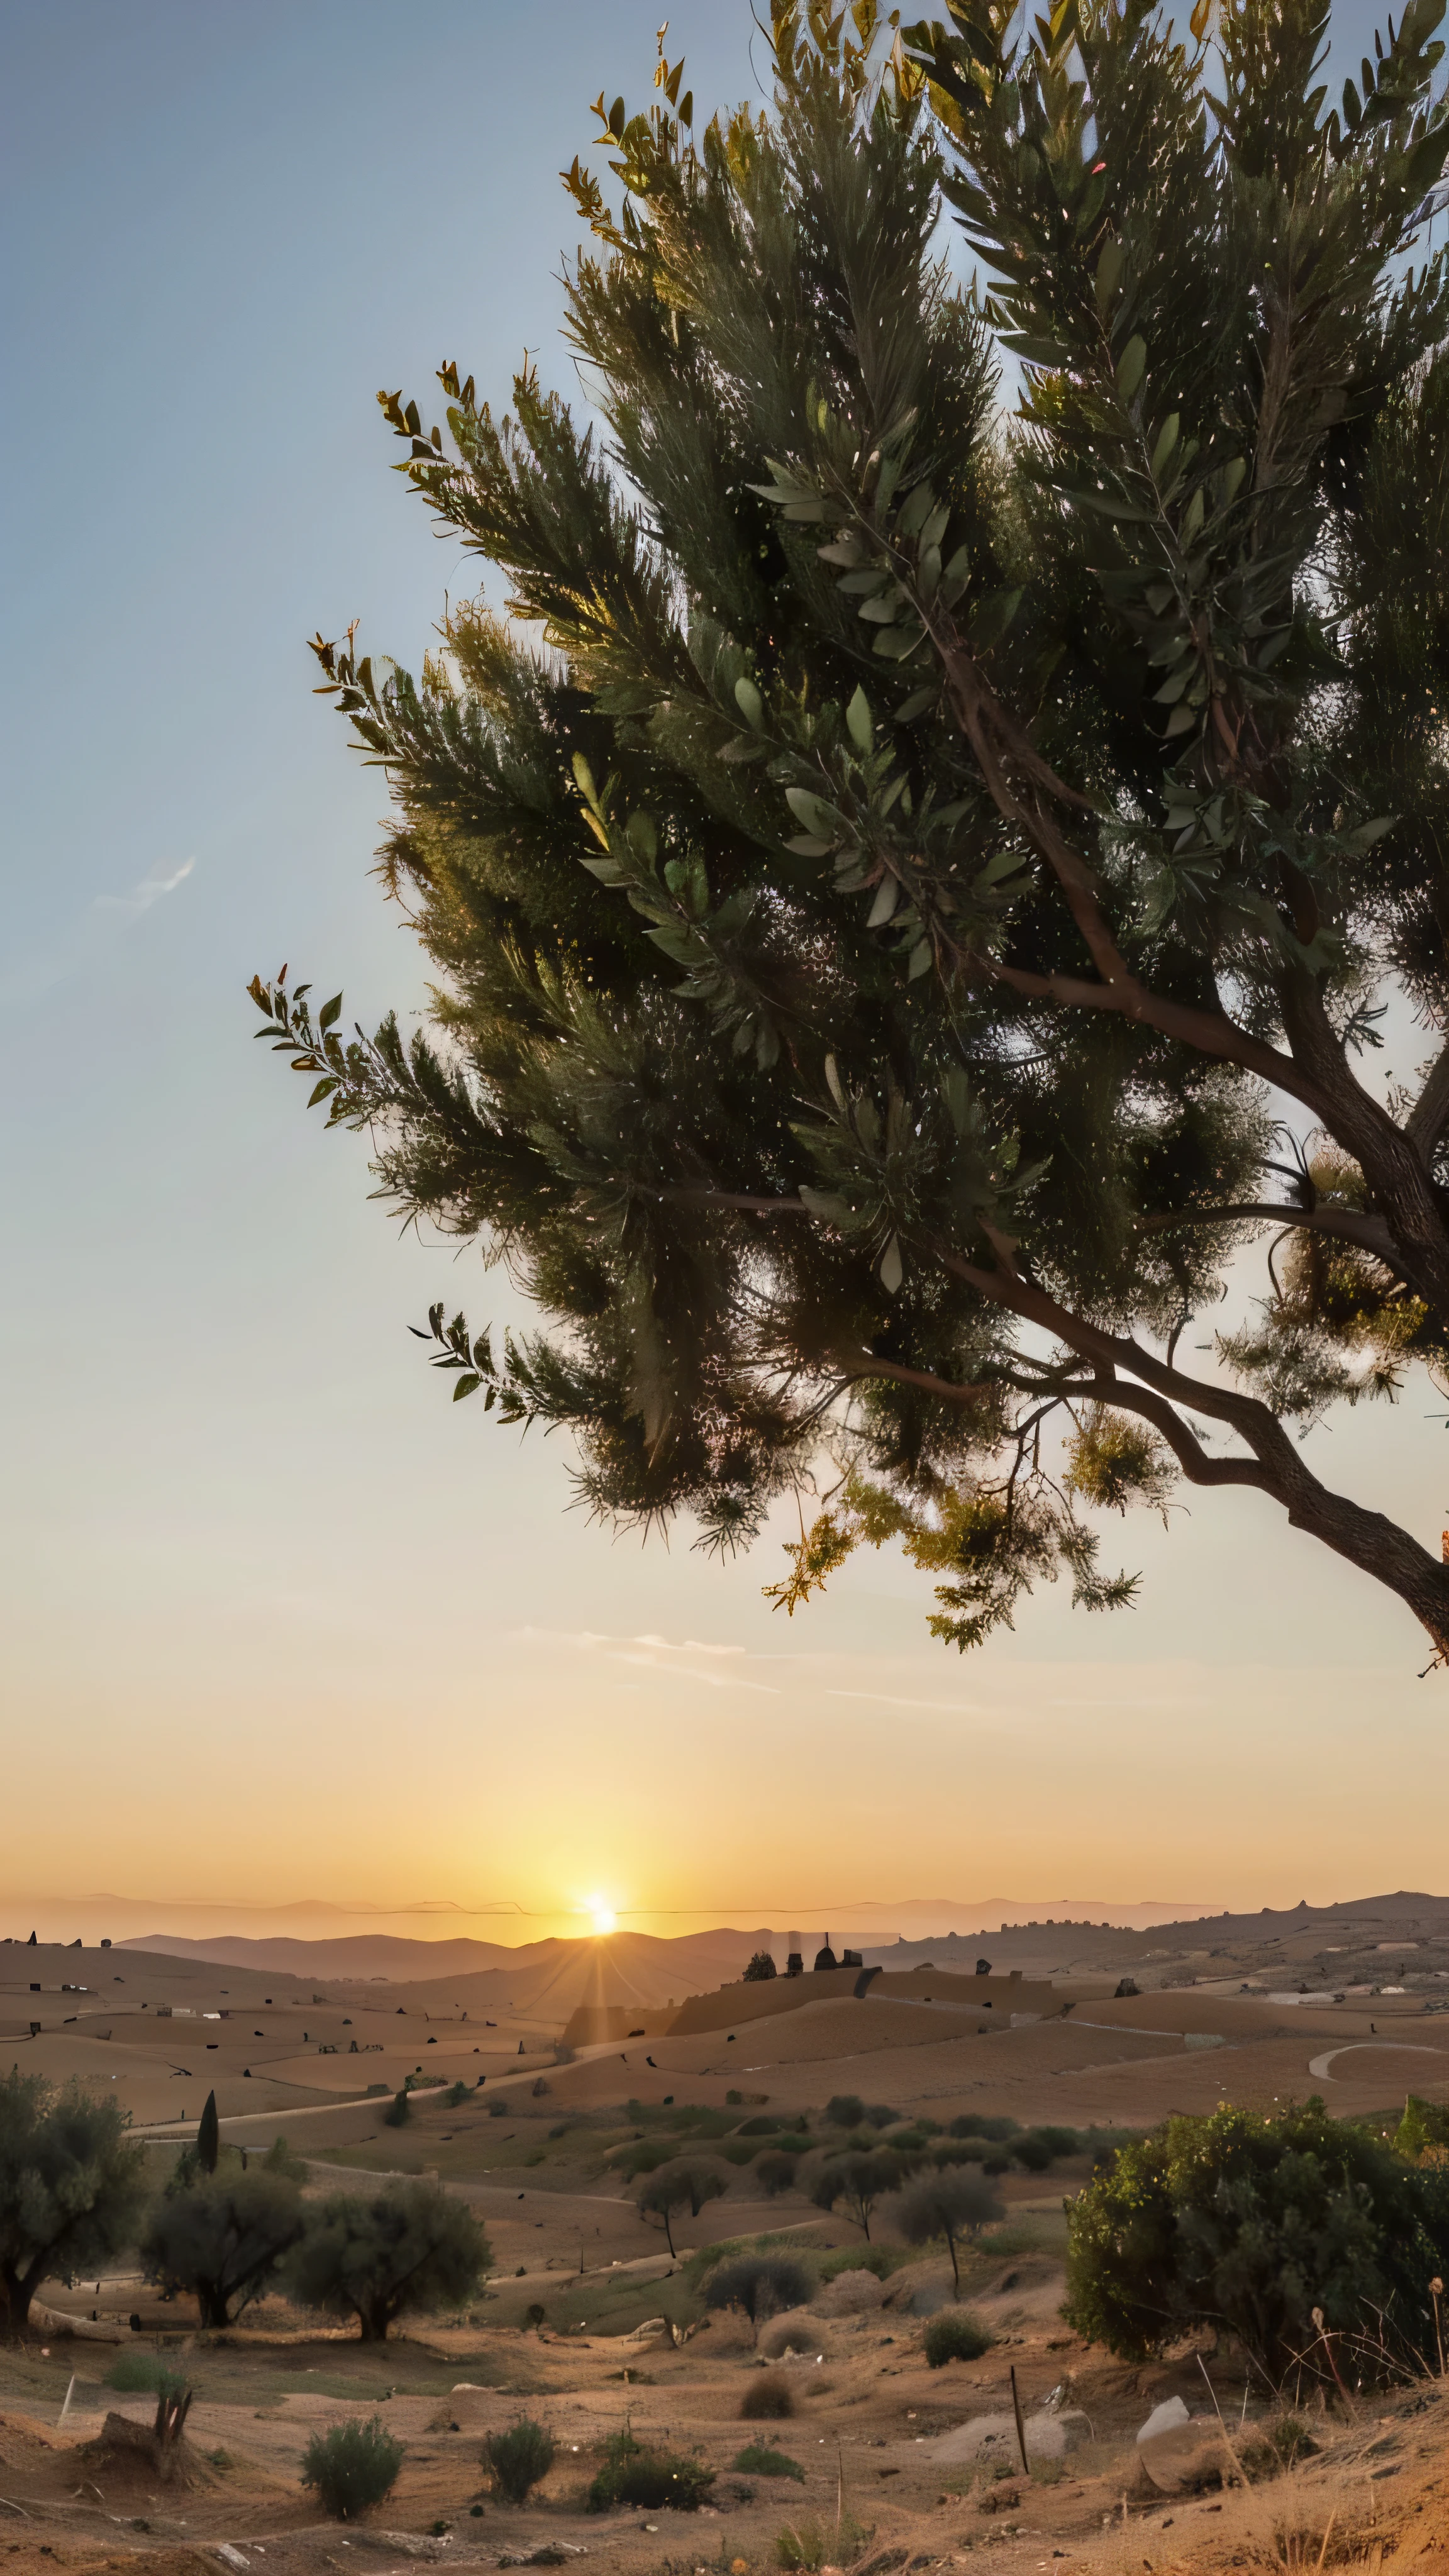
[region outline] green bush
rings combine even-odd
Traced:
[[[817,2263],[818,2278],[822,2283],[830,2281],[847,2271],[866,2270],[879,2280],[886,2280],[901,2258],[885,2248],[872,2245],[863,2247],[847,2246],[822,2256]]]
[[[739,2124],[738,2135],[742,2137],[762,2137],[775,2135],[785,2124],[779,2117],[767,2114],[758,2114]]]
[[[739,2413],[742,2420],[785,2420],[793,2417],[796,2411],[793,2391],[783,2371],[769,2370],[762,2372],[748,2383],[741,2400]]]
[[[841,2094],[830,2098],[825,2107],[823,2117],[827,2125],[834,2128],[851,2129],[861,2126],[866,2117],[865,2105],[859,2095]]]
[[[1409,2093],[1406,2098],[1404,2113],[1393,2141],[1396,2151],[1413,2162],[1449,2149],[1449,2105],[1437,2106]]]
[[[1239,2446],[1239,2455],[1246,2474],[1258,2482],[1297,2466],[1300,2461],[1317,2453],[1320,2447],[1301,2416],[1286,2414],[1261,2427],[1253,2440]]]
[[[767,2444],[752,2442],[743,2448],[732,2463],[735,2472],[772,2477],[788,2477],[804,2483],[806,2474],[802,2466],[789,2456]]]
[[[999,2142],[1018,2134],[1019,2124],[1007,2115],[962,2114],[953,2119],[949,2125],[948,2134],[953,2138],[978,2138],[993,2142]]]
[[[394,2128],[407,2124],[412,2116],[408,2091],[406,2085],[396,2093],[392,2102],[382,2116],[384,2125]]]
[[[556,2455],[553,2434],[531,2418],[521,2417],[505,2432],[489,2435],[483,2446],[483,2457],[503,2498],[512,2505],[522,2506],[533,2488],[548,2474]]]
[[[589,2486],[586,2502],[590,2512],[605,2512],[622,2505],[656,2510],[663,2508],[694,2512],[707,2500],[716,2473],[697,2457],[644,2448],[627,2429],[605,2441],[605,2462]]]
[[[456,2108],[469,2099],[471,2089],[466,2082],[459,2080],[450,2087],[444,2096],[445,2106]]]
[[[1274,2382],[1298,2365],[1328,2380],[1337,2360],[1314,2319],[1317,2310],[1332,2338],[1348,2338],[1349,2377],[1378,2377],[1387,2359],[1382,2347],[1437,2370],[1438,2358],[1425,2284],[1449,2267],[1449,2174],[1413,2168],[1361,2127],[1331,2119],[1317,2097],[1270,2117],[1226,2107],[1209,2116],[1178,2116],[1122,2148],[1070,2205],[1067,2317],[1075,2330],[1140,2363],[1182,2332],[1208,2322],[1233,2332]]]
[[[1076,2129],[1062,2125],[1040,2123],[1034,2132],[1035,2136],[1047,2145],[1055,2158],[1073,2157],[1081,2153],[1087,2142]]]
[[[753,2176],[768,2197],[772,2198],[791,2188],[795,2180],[798,2158],[795,2154],[778,2149],[770,2149],[760,2154],[754,2162]]]
[[[1039,2173],[1047,2171],[1055,2159],[1055,2152],[1050,2143],[1039,2134],[1028,2131],[1011,2141],[1011,2155],[1015,2162],[1028,2172]]]
[[[929,2367],[939,2368],[954,2360],[969,2361],[979,2358],[991,2347],[993,2337],[983,2321],[970,2310],[953,2309],[942,2312],[928,2321],[923,2340],[924,2354]]]
[[[986,2142],[973,2138],[959,2140],[947,2137],[934,2143],[931,2150],[932,2162],[939,2167],[983,2165],[990,2150]]]
[[[396,2481],[404,2456],[404,2447],[375,2416],[364,2424],[351,2423],[311,2437],[301,2463],[301,2485],[315,2491],[324,2510],[335,2518],[352,2520],[387,2497]]]
[[[122,2393],[144,2393],[176,2397],[184,2393],[189,2383],[184,2373],[174,2370],[158,2356],[138,2351],[127,2351],[120,2353],[105,2375],[104,2384]]]

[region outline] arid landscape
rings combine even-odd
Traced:
[[[0,2025],[13,2067],[117,2093],[162,2187],[214,2092],[224,2160],[286,2140],[305,2161],[308,2200],[402,2176],[434,2178],[486,2227],[491,2269],[463,2309],[406,2318],[378,2345],[269,2291],[218,2333],[124,2258],[92,2280],[42,2283],[25,2337],[0,2352],[0,2559],[19,2567],[283,2570],[565,2563],[584,2554],[624,2570],[752,2576],[789,2565],[922,2570],[959,2563],[1148,2569],[1442,2562],[1449,2553],[1449,2391],[1442,2375],[1297,2401],[1305,2448],[1281,2471],[1264,2438],[1292,2408],[1230,2344],[1201,2333],[1142,2368],[1123,2365],[1063,2322],[1065,2206],[1120,2135],[1227,2100],[1261,2111],[1318,2093],[1335,2113],[1396,2123],[1407,2093],[1449,2105],[1449,1900],[1404,1896],[1115,1932],[1105,1925],[1021,1924],[976,1944],[910,1943],[820,1969],[807,1933],[803,1974],[741,1983],[750,1955],[768,1946],[784,1971],[786,1936],[765,1931],[543,1943],[473,1965],[457,1942],[439,1978],[418,1942],[387,1977],[336,1974],[337,1943],[164,1945],[164,1936],[101,1948],[8,1942],[0,1952]],[[849,2095],[882,2139],[1051,2130],[1058,2150],[1035,2172],[997,2151],[998,2216],[960,2249],[962,2299],[991,2340],[977,2358],[930,2367],[924,2337],[955,2306],[945,2247],[904,2243],[884,2201],[864,2228],[808,2192],[835,2098]],[[387,2504],[343,2525],[298,2483],[303,2447],[317,2431],[377,2418],[406,2448]],[[584,2507],[606,2443],[623,2432],[713,2470],[696,2510]],[[797,2259],[806,2295],[759,2325],[707,2302],[710,2274],[724,2256],[756,2249]],[[554,2462],[523,2507],[502,2499],[480,2446],[524,2414],[553,2435]],[[664,2223],[635,2206],[651,2151],[690,2154],[720,2177],[721,2195]],[[144,2447],[157,2402],[142,2364],[161,2363],[194,2391],[188,2424],[163,2477]],[[782,2139],[802,2153],[793,2182],[756,2167]],[[764,2380],[778,2415],[752,2424],[741,2412]],[[1164,2404],[1179,2429],[1136,2438]],[[382,2117],[410,2084],[405,2123]]]

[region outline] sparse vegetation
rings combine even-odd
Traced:
[[[386,2430],[378,2416],[365,2423],[346,2424],[312,2436],[302,2456],[301,2485],[315,2492],[325,2512],[340,2520],[355,2520],[390,2495],[405,2457],[404,2445]]]
[[[829,2127],[850,2130],[863,2125],[866,2115],[864,2102],[858,2095],[836,2094],[828,2100],[822,2117]]]
[[[406,2084],[395,2093],[393,2101],[382,2115],[385,2126],[397,2128],[408,2124],[413,2117],[409,2095],[409,2088]]]
[[[742,2420],[751,2421],[786,2420],[794,2417],[796,2410],[794,2395],[784,2371],[770,2369],[760,2373],[749,2381],[741,2398],[739,2413]]]
[[[806,2474],[802,2466],[789,2456],[767,2444],[756,2442],[746,2445],[736,2456],[732,2464],[734,2470],[739,2473],[771,2477],[787,2477],[804,2483]]]
[[[763,2151],[755,2160],[753,2168],[754,2178],[768,2197],[773,2198],[790,2189],[794,2183],[799,2161],[798,2154],[776,2148]]]
[[[717,2474],[698,2458],[669,2451],[649,2449],[637,2442],[628,2427],[606,2440],[604,2462],[588,2489],[587,2506],[591,2512],[609,2511],[621,2505],[694,2512],[706,2501]]]
[[[533,2419],[523,2416],[504,2432],[488,2435],[482,2454],[500,2494],[510,2505],[523,2506],[534,2487],[546,2477],[554,2462],[556,2446],[552,2432]]]
[[[923,2337],[923,2350],[929,2368],[940,2368],[952,2361],[971,2361],[979,2358],[992,2347],[993,2337],[985,2323],[969,2309],[951,2309],[929,2319]]]
[[[756,2255],[740,2257],[724,2263],[711,2275],[705,2289],[706,2305],[712,2309],[735,2308],[748,2318],[758,2340],[759,2325],[768,2318],[805,2303],[811,2292],[812,2280],[801,2264],[783,2256]]]
[[[752,1954],[743,1974],[743,1982],[764,1982],[776,1978],[778,1971],[773,1955],[763,1949]]]

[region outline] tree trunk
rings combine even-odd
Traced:
[[[953,2268],[953,2297],[959,2301],[960,2292],[959,2271],[956,2240],[953,2232],[947,2229],[947,2241]]]
[[[0,2268],[0,2339],[9,2339],[23,2335],[27,2326],[34,2284],[18,2275],[9,2265]]]

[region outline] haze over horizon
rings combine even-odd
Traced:
[[[10,787],[3,1069],[5,1491],[0,1506],[4,1657],[7,1923],[64,1922],[98,1890],[140,1930],[181,1929],[186,1907],[271,1925],[302,1904],[360,1906],[369,1922],[448,1902],[477,1920],[576,1929],[596,1901],[630,1924],[754,1922],[859,1916],[865,1888],[1020,1888],[1022,1909],[1292,1905],[1440,1878],[1449,1775],[1444,1691],[1405,1612],[1251,1496],[1211,1493],[1105,1530],[1106,1553],[1145,1576],[1135,1611],[1090,1621],[1050,1587],[964,1663],[927,1636],[930,1586],[892,1550],[861,1554],[792,1625],[761,1599],[795,1523],[786,1509],[735,1564],[614,1540],[569,1508],[568,1450],[453,1409],[407,1333],[438,1297],[517,1325],[519,1300],[448,1243],[395,1234],[369,1199],[364,1139],[323,1135],[299,1085],[257,1047],[245,978],[288,959],[365,1022],[424,1003],[423,961],[368,877],[383,792],[315,697],[304,637],[363,616],[362,643],[418,667],[443,603],[477,581],[398,485],[376,387],[426,394],[452,356],[497,406],[522,351],[572,400],[558,270],[578,231],[555,174],[589,147],[598,88],[648,98],[659,12],[641,0],[435,7],[428,42],[380,0],[200,12],[184,0],[14,0],[0,28],[7,349],[5,703]],[[1449,1496],[1432,1439],[1401,1456],[1368,1406],[1311,1435],[1312,1457],[1436,1544]],[[686,0],[670,16],[701,110],[757,92],[749,10]],[[1350,66],[1370,17],[1357,3],[1334,22]],[[1397,1418],[1437,1404],[1411,1376]]]

